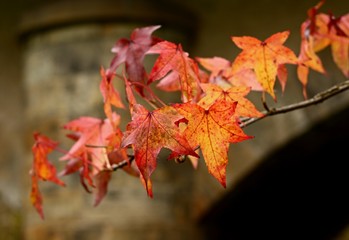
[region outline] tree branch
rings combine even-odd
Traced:
[[[272,108],[267,111],[261,112],[265,115],[264,116],[259,118],[248,118],[242,119],[242,121],[240,125],[241,128],[245,127],[262,119],[268,116],[289,112],[294,110],[303,108],[320,103],[336,95],[349,89],[349,80],[347,80],[343,82],[333,86],[331,88],[327,89],[324,91],[317,94],[313,97],[307,100],[293,104],[285,106],[278,108]]]
[[[269,116],[280,114],[292,111],[303,108],[320,103],[336,95],[349,89],[349,79],[339,84],[335,85],[328,89],[315,95],[314,97],[304,101],[289,105],[278,108],[271,108],[267,111],[262,112],[265,116],[258,118],[247,118],[240,120],[243,122],[239,125],[242,128],[252,124],[260,120]],[[128,165],[134,160],[134,156],[130,155],[128,159],[122,161],[116,164],[112,164],[111,169],[115,171]],[[195,149],[196,151],[199,147]]]
[[[112,164],[111,167],[112,171],[115,171],[126,166],[131,164],[134,159],[134,156],[133,155],[129,155],[128,158],[129,159],[126,159],[117,163]]]

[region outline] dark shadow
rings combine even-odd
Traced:
[[[272,154],[264,161],[220,201],[215,204],[212,208],[201,220],[200,225],[208,239],[314,239],[318,240],[327,239],[333,239],[349,222],[349,159],[348,155],[349,145],[349,108],[315,126],[307,133],[295,139],[285,146]]]

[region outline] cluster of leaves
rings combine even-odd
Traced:
[[[149,196],[153,197],[151,176],[156,167],[158,154],[163,147],[170,150],[168,158],[180,162],[188,158],[196,168],[201,153],[209,172],[225,187],[226,183],[226,168],[228,160],[228,149],[231,143],[236,143],[253,138],[242,131],[247,119],[262,119],[266,114],[259,111],[246,97],[250,91],[261,91],[263,102],[267,93],[276,101],[274,86],[277,78],[284,92],[287,79],[287,71],[286,64],[296,65],[299,79],[304,87],[303,93],[305,98],[309,69],[325,74],[326,72],[317,53],[326,47],[331,45],[334,61],[345,76],[349,78],[349,14],[337,18],[330,14],[319,13],[319,8],[323,5],[324,0],[308,11],[308,18],[301,24],[301,50],[298,56],[284,44],[289,35],[289,31],[278,32],[263,41],[247,36],[230,38],[242,50],[232,62],[221,57],[203,58],[192,58],[183,50],[181,45],[151,35],[161,26],[149,26],[135,29],[129,39],[123,38],[117,41],[111,50],[115,55],[107,69],[101,67],[101,78],[100,89],[104,102],[105,119],[84,116],[66,123],[63,128],[70,132],[67,136],[75,142],[68,152],[58,148],[58,143],[37,132],[34,133],[35,143],[32,149],[34,159],[31,174],[32,182],[31,201],[43,219],[42,200],[38,185],[39,180],[50,181],[64,187],[64,182],[57,177],[78,173],[83,187],[89,192],[95,192],[95,207],[99,204],[106,194],[109,182],[115,169],[121,169],[133,176],[139,177]],[[180,92],[181,97],[178,103],[165,103],[153,92],[155,82],[157,88],[166,92]],[[54,150],[65,153],[60,159],[67,163],[59,174],[49,161],[47,156]],[[122,108],[128,108],[132,117],[129,121],[125,130],[120,129],[121,116],[116,111]],[[115,78],[125,86],[126,99],[123,101],[113,84]],[[150,71],[146,72],[143,61],[147,55],[155,55],[156,59]],[[139,99],[145,100],[143,104],[139,104]]]

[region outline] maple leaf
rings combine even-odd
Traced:
[[[249,69],[242,70],[237,73],[233,74],[232,71],[232,63],[224,58],[218,57],[214,57],[212,58],[196,58],[199,63],[205,68],[210,71],[209,80],[208,82],[217,84],[222,87],[233,85],[234,86],[244,86],[251,87],[251,90],[257,91],[261,91],[263,90],[261,86],[258,82],[255,74],[253,70]],[[200,83],[203,83],[202,79]]]
[[[303,95],[306,100],[307,96],[306,87],[308,82],[309,68],[320,73],[325,74],[325,70],[319,57],[316,52],[326,47],[329,43],[328,39],[323,37],[327,30],[326,21],[323,17],[319,17],[318,12],[319,8],[324,4],[324,1],[320,1],[318,4],[311,8],[307,10],[308,19],[302,23],[300,31],[301,35],[301,46],[300,53],[298,57],[299,61],[297,68],[297,75],[299,79],[303,86]]]
[[[212,175],[226,188],[226,167],[228,160],[228,151],[229,143],[235,143],[252,138],[252,137],[245,134],[240,127],[235,117],[235,111],[237,102],[230,102],[223,100],[215,101],[207,110],[197,104],[193,103],[175,104],[174,106],[178,111],[182,115],[188,120],[188,125],[184,132],[184,135],[193,148],[200,147],[202,153],[209,172]]]
[[[253,103],[244,97],[250,92],[251,88],[247,87],[232,87],[223,89],[219,86],[214,84],[209,83],[207,84],[201,84],[202,88],[206,95],[197,103],[201,106],[206,109],[207,109],[213,104],[218,101],[222,99],[229,102],[237,102],[235,113],[238,117],[242,116],[249,117],[261,117],[264,115],[257,110]]]
[[[156,168],[156,159],[160,151],[163,147],[171,150],[172,152],[168,159],[183,155],[189,155],[198,156],[190,146],[186,139],[181,135],[178,126],[174,123],[183,118],[173,107],[167,106],[160,108],[150,112],[141,105],[136,103],[132,116],[132,121],[127,126],[127,130],[122,140],[121,147],[133,146],[135,160],[140,171],[142,179],[144,180],[148,196],[152,197],[152,190],[150,176]]]
[[[272,35],[264,41],[261,41],[253,37],[246,36],[240,37],[232,37],[232,41],[240,48],[243,50],[236,58],[233,63],[232,70],[234,74],[247,69],[253,69],[257,77],[257,79],[263,88],[263,90],[267,92],[276,100],[276,97],[274,91],[274,86],[278,68],[280,64],[297,64],[297,58],[293,51],[282,45],[287,39],[289,35],[289,31],[283,31]]]
[[[46,181],[50,181],[56,184],[61,186],[65,186],[65,183],[57,177],[56,170],[55,166],[50,163],[48,159],[48,155],[58,146],[58,142],[56,142],[45,136],[35,131],[33,135],[35,142],[32,148],[33,160],[33,164],[32,168],[30,172],[32,181],[32,186],[30,198],[33,205],[37,211],[40,215],[43,220],[44,216],[42,205],[42,197],[39,188],[38,181],[41,180]]]
[[[188,53],[183,51],[181,45],[177,45],[171,42],[166,41],[162,41],[153,46],[148,52],[148,54],[159,54],[159,55],[149,75],[149,84],[157,80],[161,80],[157,87],[163,90],[168,91],[181,91],[182,95],[182,101],[185,102],[190,101],[198,96],[200,92],[199,83],[199,72],[198,67],[196,63],[193,59],[189,58]]]
[[[121,100],[119,92],[116,91],[112,83],[112,80],[114,75],[112,74],[111,74],[107,76],[103,67],[101,67],[100,72],[100,74],[102,78],[100,85],[100,90],[102,94],[104,102],[104,111],[107,117],[112,121],[112,109],[111,107],[112,105],[118,108],[124,108],[124,106]]]
[[[139,28],[134,29],[131,35],[130,39],[122,38],[117,41],[111,50],[115,55],[111,62],[110,67],[106,70],[107,77],[114,73],[119,66],[123,63],[125,63],[125,67],[128,78],[131,82],[138,82],[142,84],[146,84],[147,80],[147,75],[143,63],[144,58],[146,53],[150,47],[162,39],[156,37],[150,36],[153,32],[161,27],[159,24],[155,26],[150,26]],[[138,86],[137,91],[143,95],[143,88]]]
[[[60,176],[64,176],[75,173],[75,172],[79,172],[80,182],[86,191],[86,192],[91,193],[91,192],[88,186],[85,181],[85,180],[88,182],[89,186],[95,187],[92,177],[90,175],[90,161],[88,156],[86,152],[82,152],[80,157],[77,157],[69,159],[66,164],[64,168],[58,175]]]
[[[331,14],[329,17],[329,21],[328,25],[329,29],[328,37],[331,42],[331,48],[333,59],[337,66],[341,70],[345,77],[349,78],[349,14],[344,15],[337,18]]]
[[[220,76],[225,79],[227,79],[232,75],[231,70],[231,62],[228,60],[224,58],[220,57],[207,58],[203,58],[197,57],[196,60],[205,68],[210,71],[209,82],[214,82],[214,79]]]
[[[309,68],[310,68],[318,72],[325,74],[325,70],[322,64],[321,60],[315,52],[314,47],[314,40],[312,36],[308,36],[310,37],[304,38],[302,40],[301,45],[301,49],[300,53],[298,57],[299,61],[299,65],[297,67],[297,72],[298,78],[302,84],[303,86],[303,95],[306,100],[307,98],[306,88],[308,81]]]
[[[93,166],[92,171],[92,175],[96,174],[101,170],[105,168],[110,168],[110,163],[107,156],[108,152],[112,150],[115,146],[110,145],[111,140],[111,136],[121,139],[120,131],[117,127],[115,130],[115,126],[118,126],[120,121],[120,116],[113,112],[112,117],[115,120],[112,122],[108,119],[102,119],[91,117],[81,117],[77,119],[71,121],[63,126],[65,130],[66,129],[74,132],[78,136],[77,140],[68,152],[68,153],[61,157],[61,160],[65,160],[77,158],[81,159],[83,161],[82,165],[87,164]],[[113,148],[110,150],[107,148],[109,147]],[[88,170],[85,174],[89,174]]]
[[[108,184],[111,179],[112,173],[109,171],[100,171],[95,177],[96,187],[94,204],[93,205],[97,207],[105,196],[108,190]]]
[[[308,11],[308,19],[301,24],[301,34],[302,38],[301,47],[301,51],[299,56],[300,64],[297,69],[298,77],[303,86],[303,94],[306,99],[307,97],[305,88],[308,81],[309,68],[323,74],[327,74],[323,66],[321,60],[316,53],[329,46],[331,46],[332,55],[335,63],[346,77],[349,77],[349,14],[335,18],[332,14],[328,15],[329,14],[318,13],[318,9],[322,4],[320,3]]]
[[[64,128],[74,132],[79,137],[73,138],[77,141],[71,148],[69,152],[60,159],[63,160],[69,160],[65,168],[60,174],[61,176],[79,171],[80,175],[80,182],[87,192],[91,193],[92,192],[84,181],[87,180],[88,184],[94,188],[94,206],[98,206],[107,193],[107,187],[111,177],[112,164],[117,164],[122,161],[129,160],[125,149],[120,149],[121,139],[123,135],[119,128],[113,128],[119,125],[119,116],[114,113],[113,114],[114,123],[111,123],[109,119],[104,120],[91,117],[81,117],[70,122],[65,125]],[[139,175],[138,170],[130,166],[125,166],[121,169],[132,175]]]

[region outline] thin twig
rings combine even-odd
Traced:
[[[245,127],[254,123],[268,116],[284,113],[303,108],[320,103],[336,95],[349,89],[349,80],[347,80],[315,95],[314,97],[304,101],[289,105],[278,108],[272,108],[267,111],[261,112],[265,115],[259,118],[247,118],[241,119],[240,127]],[[111,167],[112,170],[115,171],[128,165],[134,160],[134,155],[128,155],[129,158],[122,161],[116,164],[112,164]],[[200,149],[198,147],[193,150]]]
[[[128,165],[131,164],[134,159],[134,156],[132,155],[130,155],[129,158],[122,161],[118,163],[112,164],[111,167],[112,170],[115,171]]]
[[[289,112],[294,110],[303,108],[320,103],[336,95],[349,89],[349,80],[340,83],[331,87],[331,88],[327,89],[324,91],[317,94],[313,97],[307,100],[293,104],[285,106],[278,108],[272,108],[267,111],[261,112],[265,115],[259,118],[247,118],[240,120],[242,121],[240,125],[240,127],[245,127],[262,119],[268,116]]]

